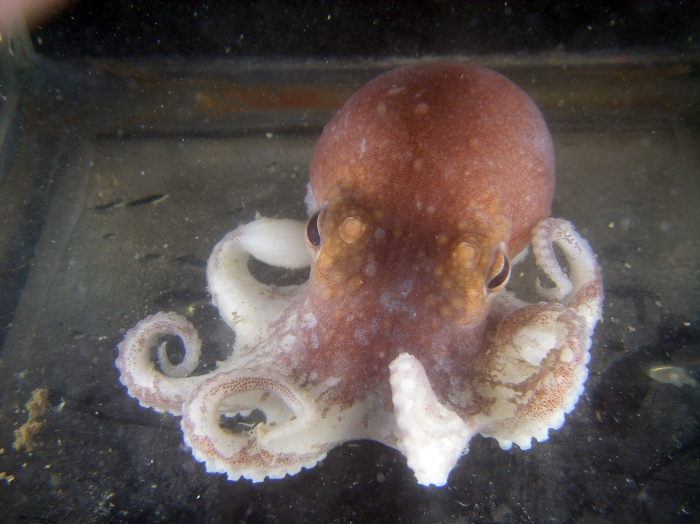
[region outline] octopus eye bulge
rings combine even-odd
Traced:
[[[478,256],[476,248],[468,242],[460,242],[452,253],[453,260],[457,266],[467,269],[473,268],[477,261]]]
[[[504,286],[508,281],[510,274],[510,264],[507,257],[504,254],[499,247],[499,249],[494,257],[494,261],[489,272],[489,276],[497,273],[489,279],[486,286],[487,290],[491,292]]]
[[[367,228],[358,217],[347,217],[342,223],[339,228],[339,233],[342,240],[348,244],[355,243],[362,235]]]
[[[311,217],[307,223],[306,230],[306,236],[308,241],[312,246],[316,247],[320,247],[321,243],[321,237],[318,226],[318,219],[320,215],[320,210]]]

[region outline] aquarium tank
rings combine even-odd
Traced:
[[[63,523],[163,522],[344,523],[697,522],[700,514],[700,10],[695,2],[456,2],[110,1],[0,1],[0,521]]]

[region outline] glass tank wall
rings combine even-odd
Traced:
[[[0,522],[14,522],[687,522],[700,516],[700,284],[699,11],[693,3],[624,2],[580,7],[564,2],[379,4],[323,3],[78,2],[53,8],[25,26],[5,16],[0,47]],[[305,197],[310,158],[323,127],[357,88],[396,67],[439,59],[478,64],[499,71],[531,96],[544,115],[554,140],[557,180],[551,216],[569,219],[591,246],[602,269],[605,294],[602,318],[594,334],[585,392],[562,428],[528,450],[502,451],[494,439],[475,436],[443,488],[419,486],[402,453],[376,442],[361,439],[336,446],[318,466],[280,480],[228,482],[223,474],[207,473],[183,442],[180,418],[140,407],[119,381],[116,346],[138,321],[158,311],[174,311],[192,321],[204,341],[198,374],[209,372],[231,353],[234,336],[209,301],[205,271],[212,248],[226,233],[261,216],[306,221]],[[539,274],[532,257],[514,269],[508,287],[525,300],[539,302],[534,283]],[[309,271],[277,269],[253,260],[251,270],[258,280],[277,286],[304,283]]]

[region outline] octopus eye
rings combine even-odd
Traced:
[[[492,275],[486,286],[488,291],[493,291],[505,285],[509,278],[510,274],[510,264],[501,247],[499,247],[488,275]],[[493,274],[497,271],[497,274]]]
[[[318,211],[311,217],[307,223],[306,230],[306,235],[309,242],[312,246],[316,247],[320,247],[321,243],[321,237],[318,226],[318,219],[321,212],[322,211]]]

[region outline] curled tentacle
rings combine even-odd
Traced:
[[[262,284],[251,275],[247,265],[251,255],[268,264],[288,268],[300,268],[310,265],[310,258],[305,243],[305,224],[297,221],[264,218],[240,227],[226,235],[215,247],[208,261],[207,274],[208,284],[213,303],[226,323],[237,332],[236,347],[252,346],[260,341],[268,324],[278,318],[290,303],[290,296],[299,286],[279,288]]]
[[[266,478],[282,478],[287,474],[294,475],[303,467],[310,468],[325,457],[329,444],[314,445],[315,437],[313,431],[320,418],[314,401],[302,391],[289,385],[284,377],[274,372],[246,370],[237,370],[218,374],[202,383],[190,396],[183,406],[183,418],[181,424],[186,444],[191,447],[194,458],[205,463],[208,471],[226,473],[230,481],[243,477],[259,483]],[[253,409],[259,409],[266,415],[266,423],[257,425],[251,432],[234,434],[223,429],[219,426],[221,414],[249,413]]]
[[[509,449],[514,442],[522,449],[530,449],[532,437],[541,442],[548,439],[548,429],[559,429],[564,422],[565,414],[573,410],[583,390],[588,374],[586,365],[590,359],[589,352],[591,342],[584,319],[576,314],[574,310],[558,304],[548,305],[532,305],[518,310],[500,324],[493,345],[499,350],[491,352],[487,365],[491,371],[479,388],[479,395],[491,402],[488,409],[474,417],[482,435],[497,438],[502,449]]]
[[[532,247],[537,263],[555,284],[556,288],[546,289],[537,281],[537,290],[547,298],[561,300],[564,305],[576,309],[577,313],[585,318],[588,329],[592,331],[600,317],[603,298],[602,279],[597,261],[587,241],[578,234],[571,223],[565,220],[549,218],[540,222],[533,231]],[[557,244],[565,254],[570,267],[570,277],[564,273],[553,251],[553,243]]]
[[[160,368],[166,376],[173,378],[183,378],[188,376],[195,370],[198,365],[201,351],[201,342],[198,338],[190,343],[192,349],[186,350],[185,356],[182,362],[176,365],[172,364],[167,354],[166,347],[168,343],[164,342],[157,348],[158,361]]]
[[[126,333],[124,340],[118,345],[119,355],[115,363],[120,372],[120,380],[127,388],[130,395],[138,399],[141,406],[150,407],[161,412],[166,411],[176,414],[180,413],[182,403],[191,390],[202,381],[203,377],[186,377],[197,367],[200,355],[201,343],[197,332],[193,325],[183,317],[174,313],[160,312],[144,319]],[[169,361],[165,349],[165,343],[158,348],[159,363],[163,373],[159,371],[151,360],[151,349],[162,335],[175,335],[182,340],[185,350],[185,356],[182,363],[174,365]]]

